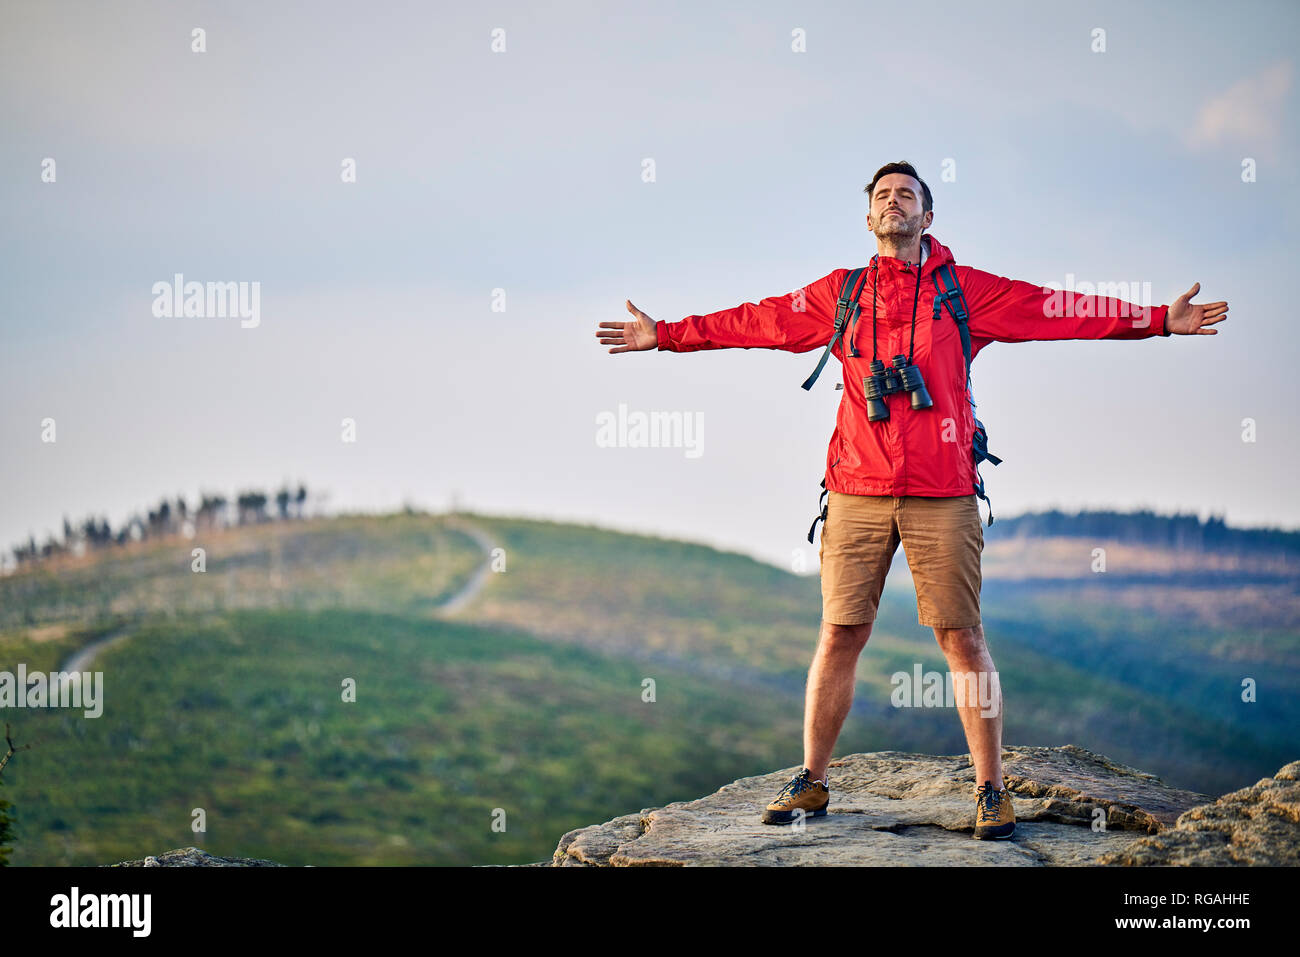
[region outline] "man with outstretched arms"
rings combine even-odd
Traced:
[[[870,635],[887,572],[900,542],[915,582],[919,622],[932,628],[954,679],[955,697],[970,751],[975,783],[975,838],[1010,838],[1016,821],[1001,764],[1002,698],[980,618],[982,522],[977,498],[985,498],[977,467],[981,460],[1001,461],[987,452],[969,384],[969,363],[988,343],[1073,339],[1144,339],[1176,335],[1215,335],[1213,325],[1227,318],[1227,303],[1192,304],[1199,282],[1168,306],[1144,306],[1110,297],[1050,289],[957,264],[950,250],[925,232],[934,220],[932,192],[908,162],[882,166],[868,186],[868,229],[875,235],[877,253],[861,271],[841,268],[795,292],[673,322],[655,321],[628,301],[629,322],[600,322],[596,337],[614,353],[651,350],[678,352],[763,347],[801,353],[825,347],[842,362],[844,390],[826,461],[826,503],[820,548],[823,615],[806,691],[803,768],[766,807],[761,820],[772,825],[825,814],[829,803],[827,770],[833,747],[851,705],[857,660]]]

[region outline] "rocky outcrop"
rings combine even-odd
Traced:
[[[281,867],[278,863],[262,859],[228,858],[214,856],[196,847],[190,847],[175,849],[156,856],[147,856],[140,860],[124,861],[114,865],[104,866],[129,867]]]
[[[1004,770],[1017,817],[1017,832],[1011,841],[973,841],[975,780],[968,757],[884,752],[851,755],[830,764],[831,807],[828,816],[808,819],[802,827],[762,825],[759,813],[798,768],[738,780],[703,798],[627,815],[564,834],[553,856],[552,866],[910,865],[984,865],[1047,866],[1121,863],[1121,854],[1140,838],[1163,835],[1204,805],[1216,807],[1207,796],[1167,786],[1156,777],[1073,745],[1055,748],[1016,747],[1003,750]],[[1281,838],[1294,850],[1299,839],[1293,802],[1289,837]]]
[[[1097,863],[1136,866],[1218,866],[1239,865],[1300,866],[1300,760],[1286,765],[1271,778],[1266,778],[1249,787],[1225,795],[1214,802],[1193,808],[1180,815],[1173,827],[1154,836],[1142,838],[1122,849],[1103,856]]]

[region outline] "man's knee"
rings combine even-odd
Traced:
[[[956,653],[963,656],[978,654],[986,649],[982,624],[968,628],[934,628],[936,639],[945,655]]]
[[[865,647],[872,629],[872,622],[859,624],[843,625],[822,621],[821,640],[828,650],[850,652],[859,652]]]

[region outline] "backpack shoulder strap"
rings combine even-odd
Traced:
[[[802,385],[803,390],[810,390],[825,366],[837,341],[839,341],[850,318],[856,317],[860,307],[858,302],[867,269],[865,266],[850,271],[845,278],[837,304],[833,335],[814,371]]]
[[[944,263],[933,274],[936,291],[934,303],[934,317],[936,321],[940,319],[942,309],[945,305],[958,325],[969,384],[971,361],[971,342],[968,324],[969,315],[961,288],[950,263]]]
[[[986,460],[997,466],[1003,460],[987,451],[987,438],[983,425],[974,414],[974,402],[971,381],[971,339],[968,326],[969,314],[965,299],[951,264],[943,263],[933,274],[936,291],[933,316],[936,322],[941,318],[942,309],[946,306],[958,326],[966,368],[968,397],[971,403],[974,422],[976,427],[972,451],[976,470],[975,494],[988,502],[983,481],[978,472],[978,465]],[[989,526],[994,522],[990,502]]]

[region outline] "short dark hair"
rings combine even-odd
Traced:
[[[884,176],[893,173],[899,173],[907,175],[917,180],[921,185],[923,193],[923,212],[930,212],[933,208],[933,198],[929,187],[920,177],[913,165],[905,161],[900,161],[887,164],[879,169],[875,174],[870,184],[864,188],[870,203],[876,183]]]

